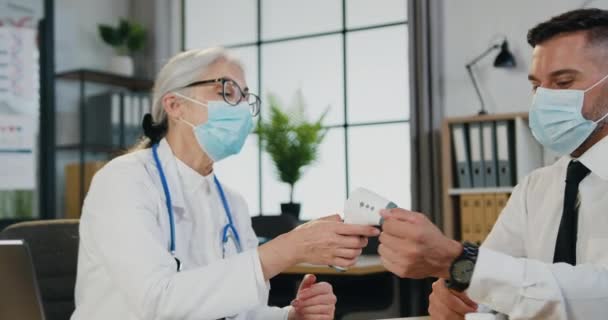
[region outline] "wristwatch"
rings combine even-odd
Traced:
[[[472,278],[479,249],[477,245],[467,242],[463,242],[463,251],[460,256],[453,261],[450,267],[449,274],[450,272],[450,279],[446,280],[446,284],[449,289],[455,290],[461,292],[466,290],[469,286]]]

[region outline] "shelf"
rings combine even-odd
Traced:
[[[448,190],[448,194],[451,195],[474,194],[480,194],[503,193],[512,193],[512,192],[514,188],[512,187],[498,187],[494,188],[471,188],[457,189],[453,188]]]
[[[152,89],[153,85],[153,81],[146,79],[139,79],[106,72],[86,69],[78,69],[59,73],[55,75],[57,79],[80,80],[117,86],[124,87],[134,91],[148,91]]]
[[[444,121],[449,124],[461,123],[482,122],[492,121],[513,120],[519,118],[527,120],[528,118],[528,112],[517,112],[515,113],[495,114],[479,115],[475,116],[455,117],[449,118]]]
[[[85,145],[84,150],[88,152],[113,153],[119,153],[124,151],[124,149],[114,146],[92,145]],[[56,146],[56,150],[61,151],[79,151],[83,146],[80,144],[72,144],[68,145],[62,145]]]

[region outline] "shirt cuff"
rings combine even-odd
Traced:
[[[514,308],[517,302],[519,290],[523,278],[524,280],[524,264],[518,259],[493,250],[481,247],[479,252],[474,271],[467,293],[470,298],[479,303],[489,305],[495,310],[500,312],[507,313]]]

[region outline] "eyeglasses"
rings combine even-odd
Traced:
[[[235,106],[244,101],[245,101],[249,104],[251,113],[253,116],[257,116],[260,111],[261,101],[259,97],[255,94],[243,91],[235,81],[227,77],[217,78],[218,79],[205,80],[193,82],[181,88],[187,88],[196,86],[220,84],[221,86],[221,91],[224,101],[233,106]]]

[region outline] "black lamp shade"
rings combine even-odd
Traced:
[[[499,53],[495,59],[494,64],[495,67],[500,68],[513,68],[516,66],[516,62],[514,57],[513,55],[509,50],[507,41],[505,40],[502,44]]]

